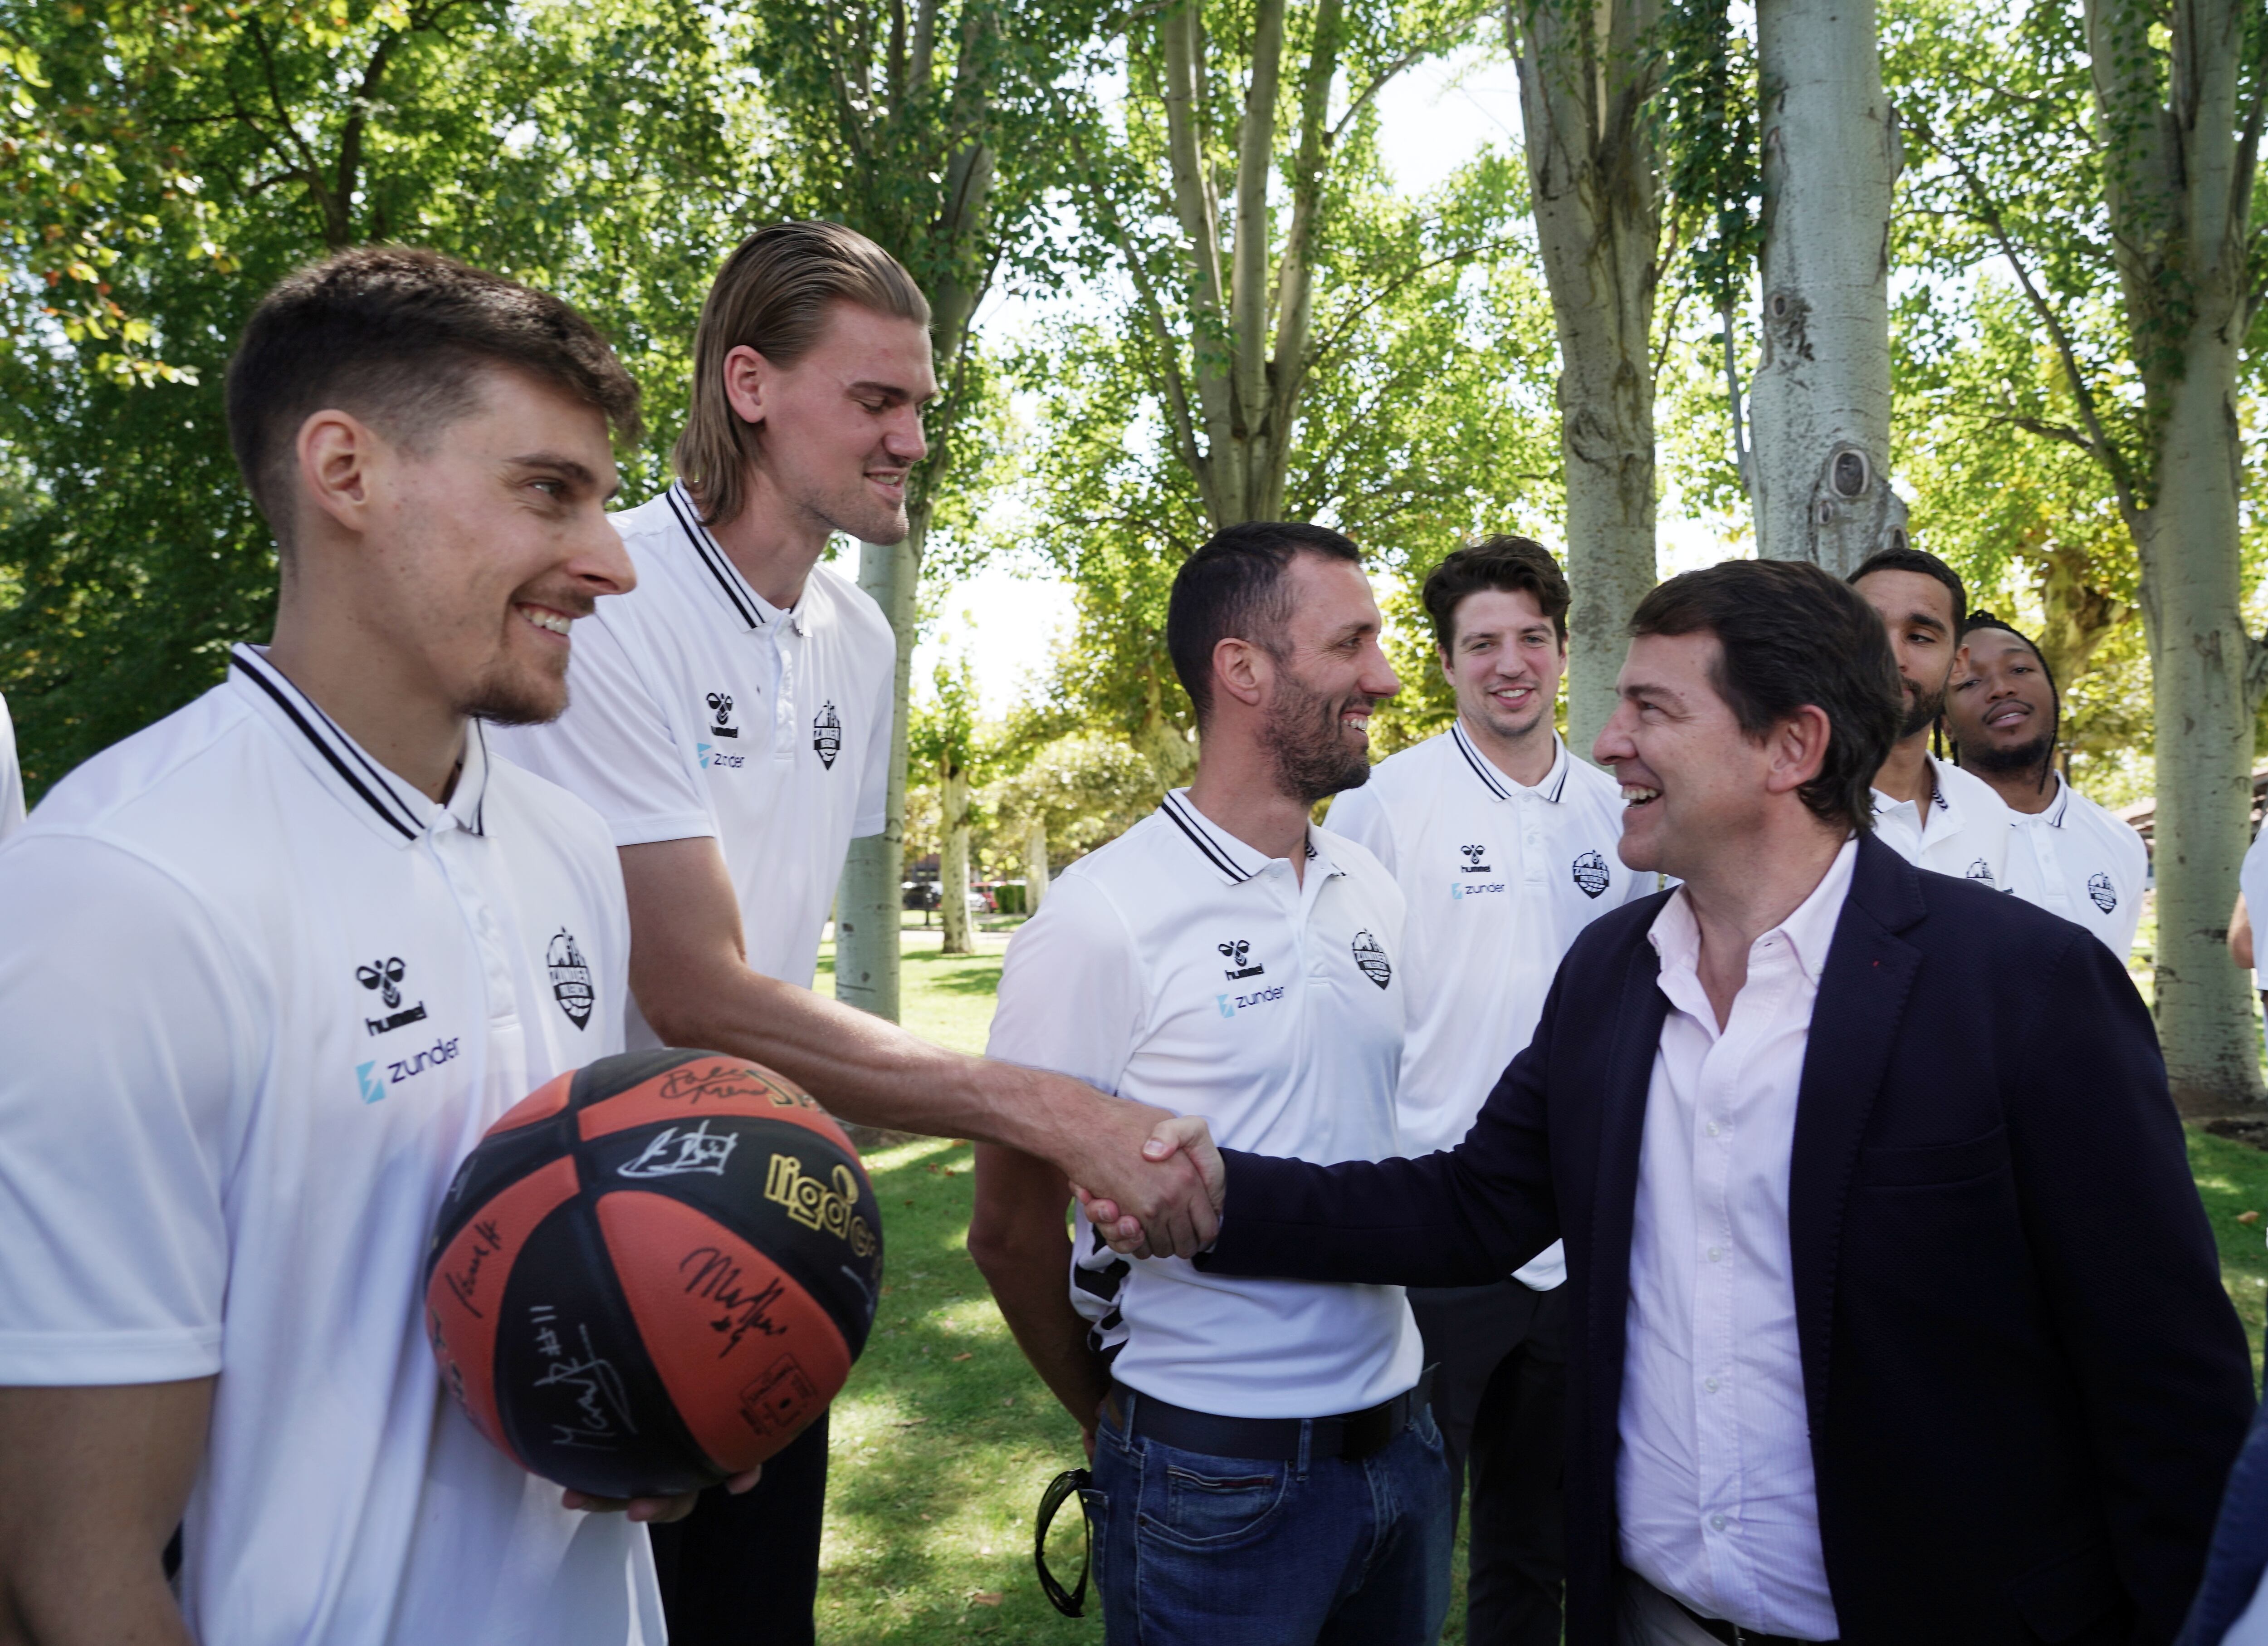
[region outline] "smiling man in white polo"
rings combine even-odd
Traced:
[[[1315,801],[1366,780],[1370,708],[1399,687],[1379,646],[1379,614],[1351,543],[1314,525],[1250,524],[1223,529],[1182,566],[1171,595],[1167,644],[1197,714],[1201,746],[1196,779],[1124,836],[1068,868],[1008,949],[990,1049],[993,1056],[1064,1072],[1182,1114],[1209,1114],[1218,1133],[1316,1162],[1381,1159],[1400,1152],[1393,1098],[1404,1030],[1403,897],[1363,847],[1307,823]],[[1214,1281],[1180,1258],[1117,1259],[1082,1222],[1065,1238],[1066,1179],[1046,1163],[989,1148],[979,1152],[971,1247],[1025,1353],[1089,1435],[1102,1509],[1098,1571],[1110,1646],[1432,1642],[1447,1608],[1450,1537],[1447,1470],[1420,1383],[1420,1339],[1400,1288]]]

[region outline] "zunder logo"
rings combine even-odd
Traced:
[[[563,926],[550,941],[547,951],[547,963],[552,991],[563,1013],[579,1031],[585,1027],[596,1001],[590,971],[571,934]]]
[[[1217,951],[1230,963],[1230,968],[1224,971],[1224,976],[1230,980],[1236,980],[1264,974],[1264,966],[1257,963],[1248,963],[1250,944],[1246,939],[1217,943]]]
[[[830,700],[824,703],[813,725],[813,746],[825,769],[830,770],[841,749],[841,724],[834,705]]]
[[[366,1034],[375,1037],[425,1018],[427,1015],[423,1002],[404,1008],[401,985],[407,973],[404,962],[397,956],[356,967],[356,980],[366,990],[379,993],[387,1013],[385,1016],[364,1018]]]
[[[1572,864],[1572,875],[1574,882],[1589,898],[1595,899],[1608,890],[1611,879],[1610,870],[1602,854],[1594,849],[1580,854]]]
[[[729,694],[712,692],[706,695],[705,701],[714,718],[710,728],[717,737],[736,739],[740,735],[740,729],[731,724],[731,715],[734,700]]]
[[[2090,876],[2086,885],[2089,899],[2106,915],[2115,912],[2117,905],[2117,898],[2110,877],[2104,873],[2099,872]]]
[[[1391,982],[1392,971],[1388,958],[1374,936],[1366,928],[1355,934],[1351,946],[1355,963],[1368,978],[1382,990]]]

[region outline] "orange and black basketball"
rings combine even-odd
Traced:
[[[526,1469],[566,1487],[610,1498],[681,1494],[746,1470],[782,1450],[839,1391],[872,1327],[883,1259],[874,1192],[848,1139],[812,1099],[778,1074],[723,1055],[667,1049],[607,1058],[542,1086],[498,1120],[456,1174],[431,1238],[425,1276],[428,1329],[443,1377],[481,1432]]]

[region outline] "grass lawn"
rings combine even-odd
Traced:
[[[1027,1368],[966,1251],[972,1154],[968,1145],[937,1139],[876,1150],[866,1162],[884,1216],[887,1277],[873,1339],[832,1413],[831,1471],[819,1602],[819,1634],[826,1646],[972,1641],[1071,1644],[1101,1642],[1099,1604],[1090,1593],[1087,1618],[1076,1621],[1057,1615],[1038,1590],[1031,1561],[1033,1517],[1042,1491],[1057,1473],[1080,1461],[1077,1428]],[[2223,1277],[2250,1337],[2257,1368],[2268,1306],[2268,1222],[2239,1223],[2240,1213],[2268,1210],[2268,1153],[2191,1129],[2190,1159],[2220,1249]],[[937,930],[907,929],[902,1002],[908,1027],[952,1046],[982,1052],[999,972],[1003,934],[983,934],[975,956],[941,956]],[[1077,1571],[1079,1545],[1075,1503],[1057,1519],[1050,1565],[1067,1583]],[[1462,1539],[1447,1642],[1462,1641]],[[831,991],[832,945],[821,950],[820,989]]]

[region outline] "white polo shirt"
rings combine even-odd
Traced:
[[[2006,892],[2009,888],[2010,823],[2015,816],[1983,779],[1933,756],[1926,757],[1934,781],[1925,826],[1912,801],[1897,801],[1878,790],[1872,791],[1876,836],[1916,867],[1982,882]]]
[[[806,987],[851,838],[883,830],[895,695],[895,639],[879,606],[852,582],[825,565],[815,565],[793,611],[782,611],[756,594],[706,529],[683,485],[614,517],[638,573],[634,591],[599,601],[596,616],[576,625],[567,713],[549,726],[499,729],[497,749],[585,800],[607,820],[617,846],[706,836],[717,838],[737,895],[750,968]],[[659,1044],[632,1004],[628,1039],[634,1048]]]
[[[1540,784],[1527,788],[1503,774],[1459,725],[1378,764],[1366,786],[1339,793],[1328,814],[1331,828],[1366,846],[1395,877],[1410,904],[1405,932],[1410,1022],[1396,1105],[1403,1151],[1415,1155],[1451,1148],[1462,1139],[1506,1066],[1528,1044],[1560,960],[1580,930],[1603,913],[1656,889],[1656,876],[1627,870],[1617,853],[1624,809],[1615,778],[1574,757],[1555,736],[1556,760]],[[1563,1249],[1557,1242],[1516,1274],[1539,1291],[1560,1285],[1565,1275]]]
[[[988,1052],[995,1058],[1071,1074],[1117,1095],[1208,1118],[1220,1145],[1325,1163],[1399,1155],[1393,1100],[1403,1037],[1403,895],[1365,849],[1329,831],[1310,830],[1304,879],[1211,823],[1176,789],[1151,816],[1064,871],[1007,949]],[[1362,1409],[1410,1390],[1421,1372],[1421,1342],[1401,1288],[1236,1279],[1199,1273],[1186,1258],[1117,1259],[1079,1216],[1070,1292],[1118,1379],[1137,1391],[1202,1412],[1233,1417],[1313,1417]]]
[[[2010,809],[2013,829],[2009,862],[2010,889],[2019,897],[2090,930],[2124,965],[2132,945],[2148,872],[2148,851],[2136,830],[2073,789],[2057,773],[2057,796],[2043,811],[2031,815]]]
[[[26,810],[15,739],[4,698],[0,696],[0,839],[4,839],[25,820]]]
[[[552,1075],[620,1049],[629,938],[618,863],[602,823],[571,797],[487,754],[475,727],[450,804],[438,806],[382,768],[251,648],[238,647],[227,682],[67,776],[0,856],[0,1384],[94,1385],[217,1377],[210,1439],[186,1515],[180,1600],[192,1636],[217,1646],[405,1646],[659,1642],[663,1630],[645,1532],[620,1517],[562,1510],[558,1491],[496,1451],[441,1391],[423,1327],[422,1272],[431,1221],[460,1160],[504,1110]]]

